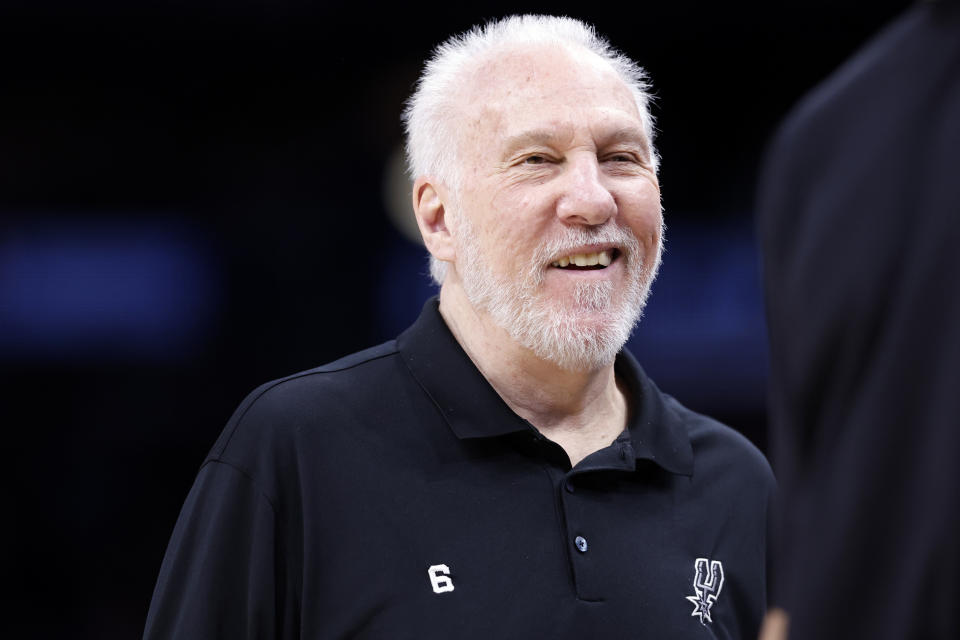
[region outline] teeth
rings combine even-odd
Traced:
[[[600,265],[604,267],[609,266],[612,261],[611,251],[601,251],[601,252],[581,254],[575,254],[564,257],[552,263],[552,267],[567,267],[568,265],[585,266],[589,266]]]

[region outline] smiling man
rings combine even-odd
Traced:
[[[414,209],[441,293],[397,340],[261,387],[243,402],[205,462],[174,531],[147,621],[146,638],[329,637],[424,638],[648,637],[653,638],[754,638],[765,608],[766,511],[773,483],[767,462],[743,437],[661,393],[623,346],[641,314],[660,260],[663,228],[645,75],[585,25],[572,19],[528,16],[497,21],[443,43],[428,63],[405,113]]]
[[[605,58],[559,39],[564,29],[579,28],[574,22],[525,20],[488,27],[487,39],[502,38],[494,53],[476,53],[472,64],[454,70],[462,86],[455,88],[444,58],[434,59],[435,74],[426,73],[407,111],[412,165],[417,176],[413,191],[414,207],[424,240],[433,258],[444,262],[439,311],[464,350],[510,407],[564,449],[573,465],[600,447],[610,444],[625,427],[628,404],[618,388],[612,364],[640,315],[661,256],[662,217],[642,74],[625,60],[615,58],[635,84],[636,95]],[[450,129],[446,135],[460,150],[452,167],[430,160],[436,139],[418,129],[423,121],[439,120]],[[440,95],[455,118],[434,114],[430,99]]]

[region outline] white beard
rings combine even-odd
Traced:
[[[466,296],[474,307],[487,312],[498,326],[506,330],[513,339],[543,359],[571,371],[595,370],[610,364],[625,344],[641,316],[660,261],[659,248],[651,269],[643,269],[644,258],[638,241],[631,232],[611,222],[601,227],[569,227],[560,236],[538,247],[531,259],[529,267],[516,278],[497,274],[489,261],[484,259],[477,234],[465,215],[458,216],[457,250],[459,259],[458,271]],[[572,253],[579,247],[596,243],[613,243],[620,247],[626,259],[627,286],[619,293],[610,281],[577,283],[572,302],[549,298],[541,288],[549,259]]]

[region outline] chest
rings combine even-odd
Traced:
[[[377,473],[319,474],[304,493],[301,542],[303,560],[300,589],[303,637],[623,637],[689,638],[736,637],[745,616],[759,618],[762,610],[763,558],[762,541],[742,523],[723,519],[697,508],[697,497],[686,478],[654,473],[598,472],[578,475],[530,457],[498,454],[412,467],[393,460],[386,475],[382,459]]]

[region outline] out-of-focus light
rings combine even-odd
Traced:
[[[412,242],[422,245],[422,238],[414,214],[411,201],[411,194],[412,184],[406,172],[406,162],[403,147],[397,147],[389,157],[385,166],[382,187],[382,197],[391,222],[402,235]]]
[[[201,237],[173,219],[150,222],[80,221],[52,217],[39,220],[34,216],[28,221],[8,225],[0,237],[0,359],[57,360],[177,359],[190,356],[212,323],[218,304],[218,286],[208,247]]]

